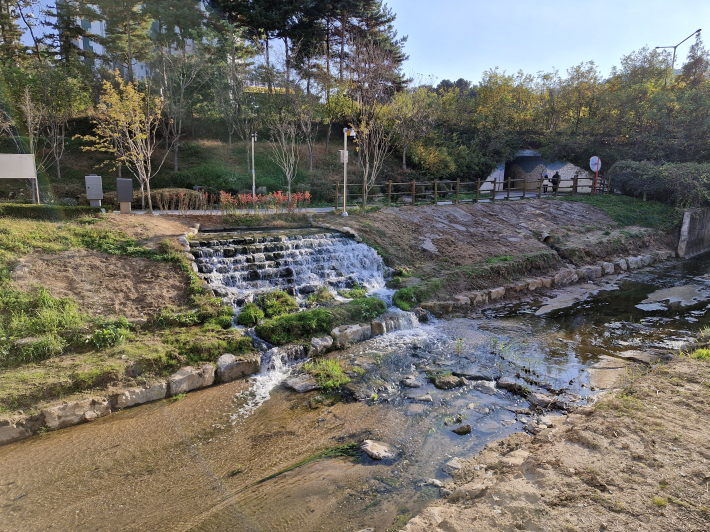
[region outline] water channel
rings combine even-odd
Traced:
[[[494,378],[526,376],[534,389],[562,394],[572,403],[582,405],[597,393],[589,369],[606,357],[616,357],[634,349],[670,354],[709,322],[710,263],[705,258],[675,263],[604,280],[597,293],[571,306],[536,316],[545,301],[533,299],[446,320],[433,320],[414,329],[378,337],[336,354],[351,367],[354,387],[370,397],[364,400],[289,391],[278,383],[298,366],[279,365],[251,379],[200,390],[177,402],[164,401],[114,414],[107,418],[0,447],[0,530],[330,531],[355,531],[368,528],[383,532],[437,498],[439,489],[421,483],[428,478],[447,479],[442,467],[451,457],[473,455],[489,442],[521,430],[529,419],[526,400],[495,387]],[[318,460],[284,471],[323,450],[363,439],[384,440],[401,450],[397,460],[376,462],[363,455]],[[450,390],[438,390],[426,378],[439,372],[468,376],[467,386]],[[450,430],[462,422],[472,425],[471,435],[458,436]],[[399,384],[408,375],[423,386],[413,389]]]

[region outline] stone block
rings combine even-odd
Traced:
[[[527,290],[532,291],[542,287],[543,285],[541,280],[539,279],[531,279],[527,280]]]
[[[627,259],[619,259],[615,264],[615,269],[619,269],[617,271],[624,272],[628,270],[628,264],[626,260]]]
[[[595,279],[601,278],[603,275],[603,270],[601,266],[595,266],[591,268]]]
[[[639,257],[629,257],[626,259],[628,267],[629,270],[633,270],[638,269],[642,267],[642,265],[641,261]]]
[[[111,413],[110,405],[108,400],[103,398],[90,398],[83,400],[65,403],[59,406],[48,408],[42,411],[46,426],[53,430],[75,425],[105,416]]]
[[[489,299],[488,293],[483,291],[473,291],[466,294],[469,298],[471,304],[476,306],[480,306],[484,305],[488,303]]]
[[[158,400],[165,398],[167,391],[167,383],[162,382],[143,387],[129,389],[119,394],[115,395],[111,398],[111,404],[113,409],[121,409]]]
[[[351,344],[365,341],[372,338],[372,329],[371,324],[358,324],[354,325],[344,325],[332,330],[331,334],[337,346],[343,346],[347,344]]]
[[[653,261],[653,257],[650,255],[646,255],[641,258],[642,265],[645,266],[649,266]]]
[[[542,286],[545,288],[551,288],[553,283],[553,279],[552,278],[544,277],[539,280],[542,282]]]
[[[575,271],[570,269],[566,269],[559,272],[555,275],[553,280],[555,287],[562,287],[578,282],[578,277]]]
[[[0,445],[10,443],[24,439],[31,436],[31,431],[20,424],[14,423],[7,420],[0,420]]]
[[[454,297],[455,305],[458,307],[464,306],[468,306],[472,303],[471,302],[469,298],[463,295],[457,295],[455,296]]]
[[[603,262],[602,264],[602,268],[604,275],[610,275],[614,274],[615,270],[615,267],[613,263],[607,262]]]
[[[452,312],[456,302],[450,301],[439,301],[437,302],[433,302],[423,303],[421,307],[431,312],[437,316],[442,316]]]
[[[169,395],[173,396],[193,390],[210,386],[214,383],[215,373],[214,367],[210,364],[204,364],[197,368],[190,366],[182,367],[175,373],[170,376],[168,380],[168,385]]]
[[[329,337],[315,338],[311,339],[311,346],[309,352],[310,357],[318,356],[324,354],[330,350],[334,342],[332,337],[328,336]],[[374,324],[373,326],[373,336],[374,334]]]
[[[284,385],[294,391],[300,393],[304,393],[318,389],[318,385],[314,377],[310,375],[305,374],[294,377],[284,380]]]
[[[247,355],[235,356],[231,354],[224,354],[218,358],[217,363],[216,378],[218,382],[222,383],[229,382],[255,374],[259,372],[261,368],[261,360],[260,355]]]
[[[498,300],[504,297],[507,290],[503,287],[499,287],[497,288],[492,289],[488,292],[489,298],[489,300],[492,301]]]

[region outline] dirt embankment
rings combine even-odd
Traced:
[[[522,432],[490,445],[475,459],[455,460],[448,466],[454,481],[447,484],[442,492],[447,498],[428,508],[404,528],[404,532],[467,532],[496,530],[559,531],[706,531],[710,529],[710,458],[708,417],[710,413],[710,364],[683,357],[678,357],[668,364],[658,366],[627,388],[604,397],[595,408],[587,407],[576,414],[549,419],[551,427],[534,436]]]
[[[338,224],[353,227],[366,242],[379,250],[391,267],[410,268],[416,277],[445,281],[442,292],[451,295],[461,292],[489,287],[530,275],[545,274],[558,269],[566,262],[578,265],[639,253],[650,248],[666,248],[669,243],[666,236],[651,230],[635,227],[621,227],[608,216],[594,207],[582,203],[559,201],[532,200],[524,201],[441,206],[386,208],[378,212],[338,220]],[[328,222],[335,223],[336,215],[328,215]]]

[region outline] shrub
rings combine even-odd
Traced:
[[[283,291],[274,291],[260,296],[258,300],[258,304],[263,310],[267,318],[272,318],[284,314],[296,312],[300,309],[296,300]]]
[[[623,194],[634,197],[658,201],[681,207],[698,207],[710,204],[710,164],[689,163],[667,164],[661,165],[648,161],[639,162],[626,160],[618,162],[611,167],[610,171],[612,187],[621,190]]]
[[[703,361],[710,362],[710,349],[698,349],[693,352],[691,356],[696,359],[699,360]]]
[[[119,320],[99,325],[92,335],[87,341],[91,343],[98,349],[103,349],[117,345],[123,342],[129,332],[129,323],[124,317]]]
[[[275,345],[282,345],[329,333],[333,327],[333,316],[330,310],[320,308],[293,314],[286,314],[267,320],[256,326],[256,333],[266,341]]]
[[[303,365],[303,370],[315,377],[319,387],[323,391],[331,391],[350,382],[350,380],[344,372],[338,361],[334,359],[320,359],[322,360],[308,362]]]
[[[244,306],[238,316],[237,321],[238,324],[248,327],[252,327],[256,325],[259,321],[263,320],[265,316],[263,311],[254,303],[250,303]]]
[[[100,208],[84,206],[39,205],[27,204],[0,204],[0,216],[5,216],[19,218],[25,218],[38,220],[55,221],[61,221],[88,216],[95,215],[101,212]]]
[[[393,304],[402,310],[409,311],[418,304],[413,288],[404,288],[396,291],[393,297]]]

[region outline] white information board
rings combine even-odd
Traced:
[[[33,196],[37,204],[39,202],[39,192],[37,180],[37,176],[35,162],[35,158],[33,154],[0,154],[0,179],[27,179],[32,180]]]

